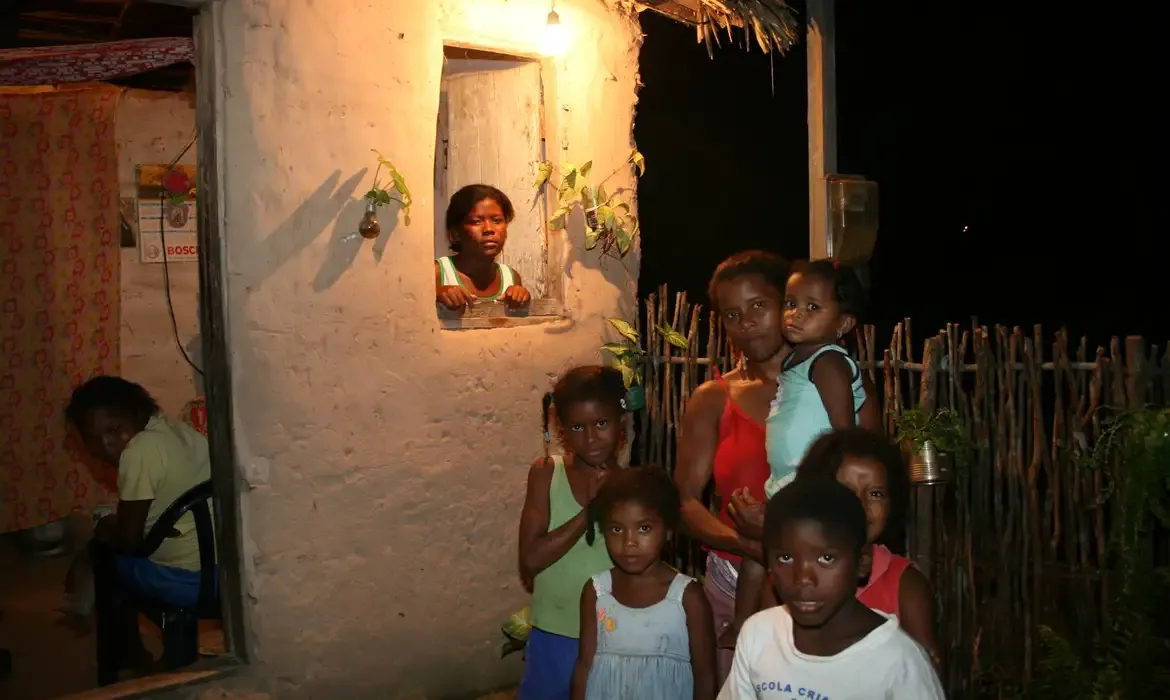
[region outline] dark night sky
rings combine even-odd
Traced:
[[[882,336],[904,315],[914,318],[916,339],[947,321],[1016,324],[1044,323],[1047,334],[1062,325],[1098,344],[1110,335],[1143,334],[1154,343],[1170,340],[1165,269],[1167,246],[1154,235],[1155,182],[1155,154],[1165,149],[1166,108],[1160,106],[1167,71],[1156,68],[1153,40],[1154,17],[1073,11],[1068,4],[1042,3],[1020,15],[1016,4],[842,1],[837,2],[838,171],[865,176],[880,183],[881,227],[873,261],[872,320]],[[803,44],[786,58],[724,45],[711,61],[690,28],[644,11],[640,93],[634,134],[649,167],[639,186],[643,255],[641,282],[643,295],[664,281],[702,300],[708,276],[719,261],[738,250],[760,246],[793,258],[807,256],[807,136]]]

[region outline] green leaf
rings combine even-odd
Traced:
[[[584,242],[586,250],[593,250],[597,245],[601,232],[587,227],[585,233]]]
[[[604,189],[604,187],[599,185],[597,189],[596,198],[598,203],[608,203],[608,197]]]
[[[615,210],[621,209],[625,214],[629,214],[631,212],[631,208],[629,204],[625,202],[618,202],[613,205]]]
[[[636,329],[629,323],[621,319],[612,317],[607,319],[608,321],[620,334],[631,342],[640,347],[640,337]]]
[[[687,349],[689,345],[688,340],[682,335],[676,331],[668,324],[662,324],[657,327],[658,332],[662,334],[669,344],[681,349]]]
[[[550,230],[557,231],[565,229],[565,220],[574,205],[570,202],[562,205],[555,211],[549,221]]]
[[[643,155],[635,149],[632,151],[629,161],[636,167],[639,176],[643,175],[645,171],[645,160]]]
[[[639,373],[627,362],[621,362],[621,364],[615,364],[616,367],[621,370],[624,384],[626,389],[628,389],[639,380]]]
[[[588,208],[596,206],[595,196],[592,189],[587,185],[582,185],[580,192],[580,196],[584,207]]]
[[[615,232],[623,227],[619,226],[619,221],[613,209],[609,207],[605,207],[606,211],[603,213],[599,211],[599,217],[602,221],[604,226],[607,230]],[[629,241],[627,241],[627,249],[628,247]]]
[[[588,161],[579,168],[579,172],[582,177],[587,177],[592,167],[592,161]]]
[[[641,352],[640,348],[635,347],[628,343],[607,343],[602,345],[600,349],[612,353],[617,359]]]
[[[598,206],[595,213],[598,220],[603,228],[608,231],[612,231],[614,227],[613,225],[614,219],[614,213],[612,208],[604,204]]]
[[[394,188],[400,192],[403,196],[403,201],[405,206],[409,206],[412,201],[412,199],[404,177],[396,170],[391,170],[391,176],[394,184]]]
[[[578,172],[575,168],[565,174],[562,186],[562,190],[572,193],[577,193],[577,180]]]
[[[625,256],[631,247],[632,242],[632,238],[624,228],[618,227],[613,233],[614,239],[618,247],[620,256]]]
[[[547,161],[540,161],[536,163],[537,177],[532,189],[538,190],[542,188],[547,182],[551,175],[553,168],[551,162],[546,160]]]

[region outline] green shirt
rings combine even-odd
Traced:
[[[585,583],[594,575],[613,568],[603,535],[598,531],[591,547],[583,535],[564,556],[535,576],[532,609],[532,625],[543,631],[571,638],[579,638],[581,593]],[[576,516],[582,509],[573,494],[565,469],[563,457],[555,456],[549,495],[549,531],[556,529]]]

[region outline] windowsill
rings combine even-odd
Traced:
[[[566,317],[563,306],[557,299],[536,299],[531,301],[526,309],[512,310],[501,302],[479,302],[466,312],[455,312],[437,305],[440,324],[446,330],[461,330],[505,328],[562,322]]]

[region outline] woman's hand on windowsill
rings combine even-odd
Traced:
[[[447,285],[437,287],[436,300],[438,304],[452,311],[464,311],[471,307],[475,302],[475,298],[467,290],[460,286],[456,285]]]
[[[502,300],[510,309],[515,309],[527,306],[531,300],[531,294],[523,287],[519,285],[513,285],[507,288],[502,296]]]

